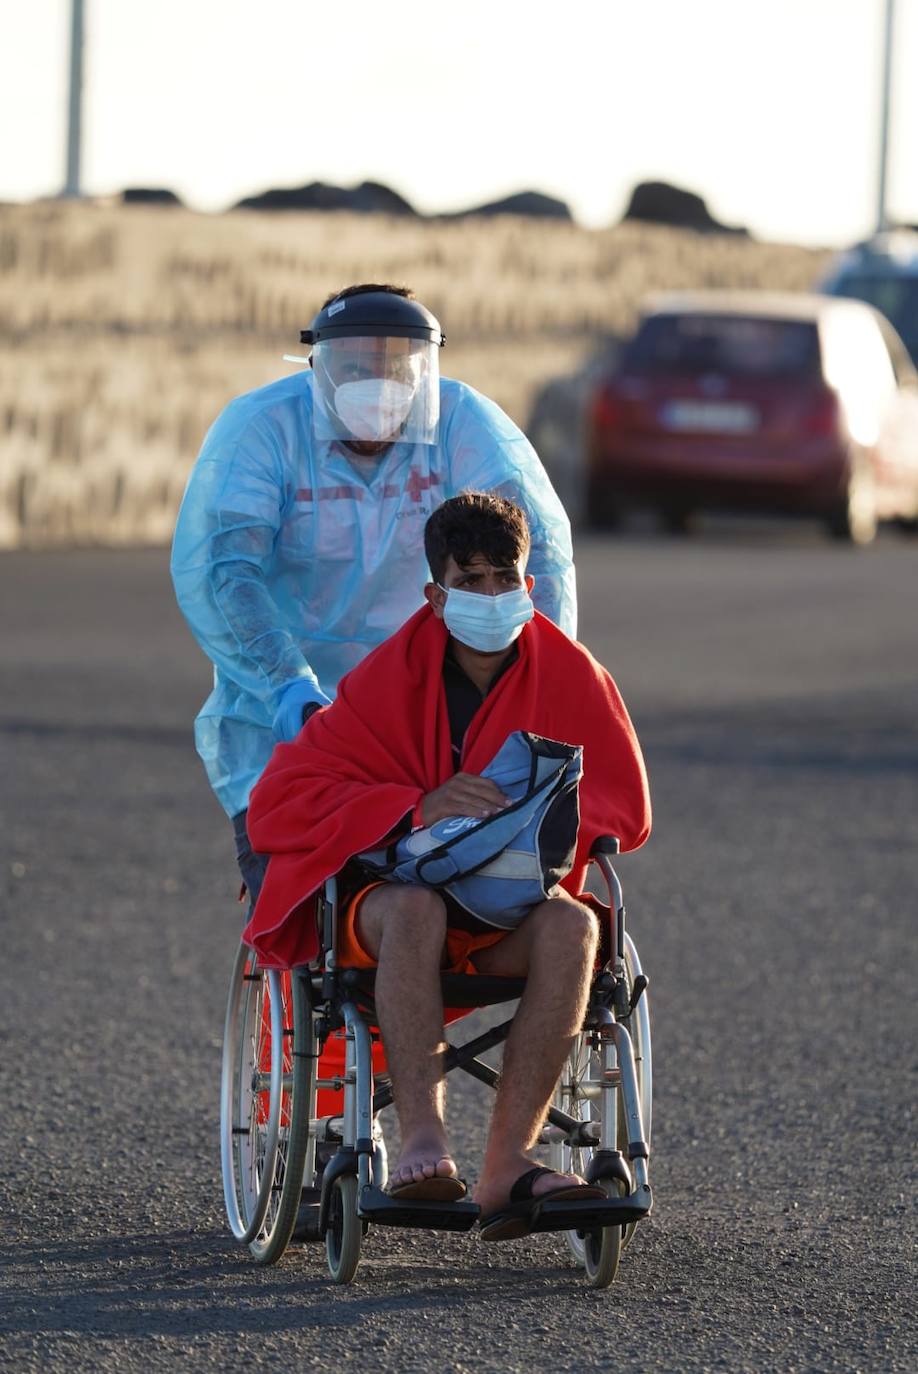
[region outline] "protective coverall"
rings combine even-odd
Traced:
[[[188,483],[176,526],[171,569],[179,605],[200,645],[215,665],[214,688],[195,721],[196,745],[218,799],[231,818],[241,812],[273,749],[272,721],[282,689],[296,678],[310,678],[331,699],[341,678],[420,608],[429,576],[422,542],[425,520],[439,503],[467,489],[486,490],[515,500],[526,513],[533,542],[527,570],[535,576],[534,604],[572,637],[576,635],[576,596],[569,521],[530,443],[499,407],[463,383],[441,378],[438,444],[396,443],[371,464],[358,462],[342,443],[315,440],[312,428],[313,376],[301,372],[235,399],[210,428]]]

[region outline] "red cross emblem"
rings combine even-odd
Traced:
[[[423,476],[419,468],[411,467],[405,485],[406,491],[415,503],[420,502],[423,493],[433,486],[439,483],[438,475],[431,474],[427,476]]]

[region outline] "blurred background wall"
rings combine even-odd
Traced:
[[[440,319],[449,337],[441,368],[488,393],[531,433],[562,496],[575,504],[579,381],[634,323],[641,298],[657,289],[694,286],[768,286],[803,290],[814,283],[828,256],[818,250],[756,242],[743,235],[700,232],[631,221],[607,230],[590,230],[567,221],[502,215],[439,222],[343,212],[232,212],[214,217],[174,206],[128,205],[112,201],[50,201],[0,206],[0,547],[167,541],[186,477],[208,426],[229,398],[288,372],[282,353],[299,351],[298,335],[329,291],[360,280],[409,283]]]

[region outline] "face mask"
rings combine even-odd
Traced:
[[[498,652],[509,647],[519,636],[524,625],[533,617],[534,609],[527,590],[523,587],[494,596],[470,592],[455,588],[446,589],[441,587],[447,594],[443,618],[450,633],[465,645],[481,652]]]
[[[390,439],[397,435],[410,413],[416,390],[408,384],[388,379],[371,378],[341,384],[334,391],[334,404],[337,414],[354,439],[364,441],[380,441]]]

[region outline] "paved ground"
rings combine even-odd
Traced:
[[[7,555],[0,559],[3,928],[7,976],[0,1009],[3,1122],[0,1367],[24,1371],[361,1367],[370,1370],[527,1370],[539,1366],[614,1370],[910,1370],[918,1363],[913,1278],[914,976],[907,931],[914,910],[918,752],[917,546],[890,536],[863,554],[830,547],[805,531],[721,525],[684,544],[641,535],[579,544],[584,637],[618,678],[646,746],[656,802],[656,831],[646,850],[621,862],[632,926],[654,984],[656,1212],[628,1251],[613,1290],[592,1293],[551,1238],[486,1249],[474,1239],[372,1231],[355,1287],[333,1289],[318,1248],[291,1252],[275,1270],[261,1271],[233,1244],[222,1219],[216,1128],[222,1000],[239,922],[229,833],[192,754],[190,724],[209,672],[172,606],[164,552]],[[455,1146],[473,1175],[486,1101],[472,1084],[454,1097]]]

